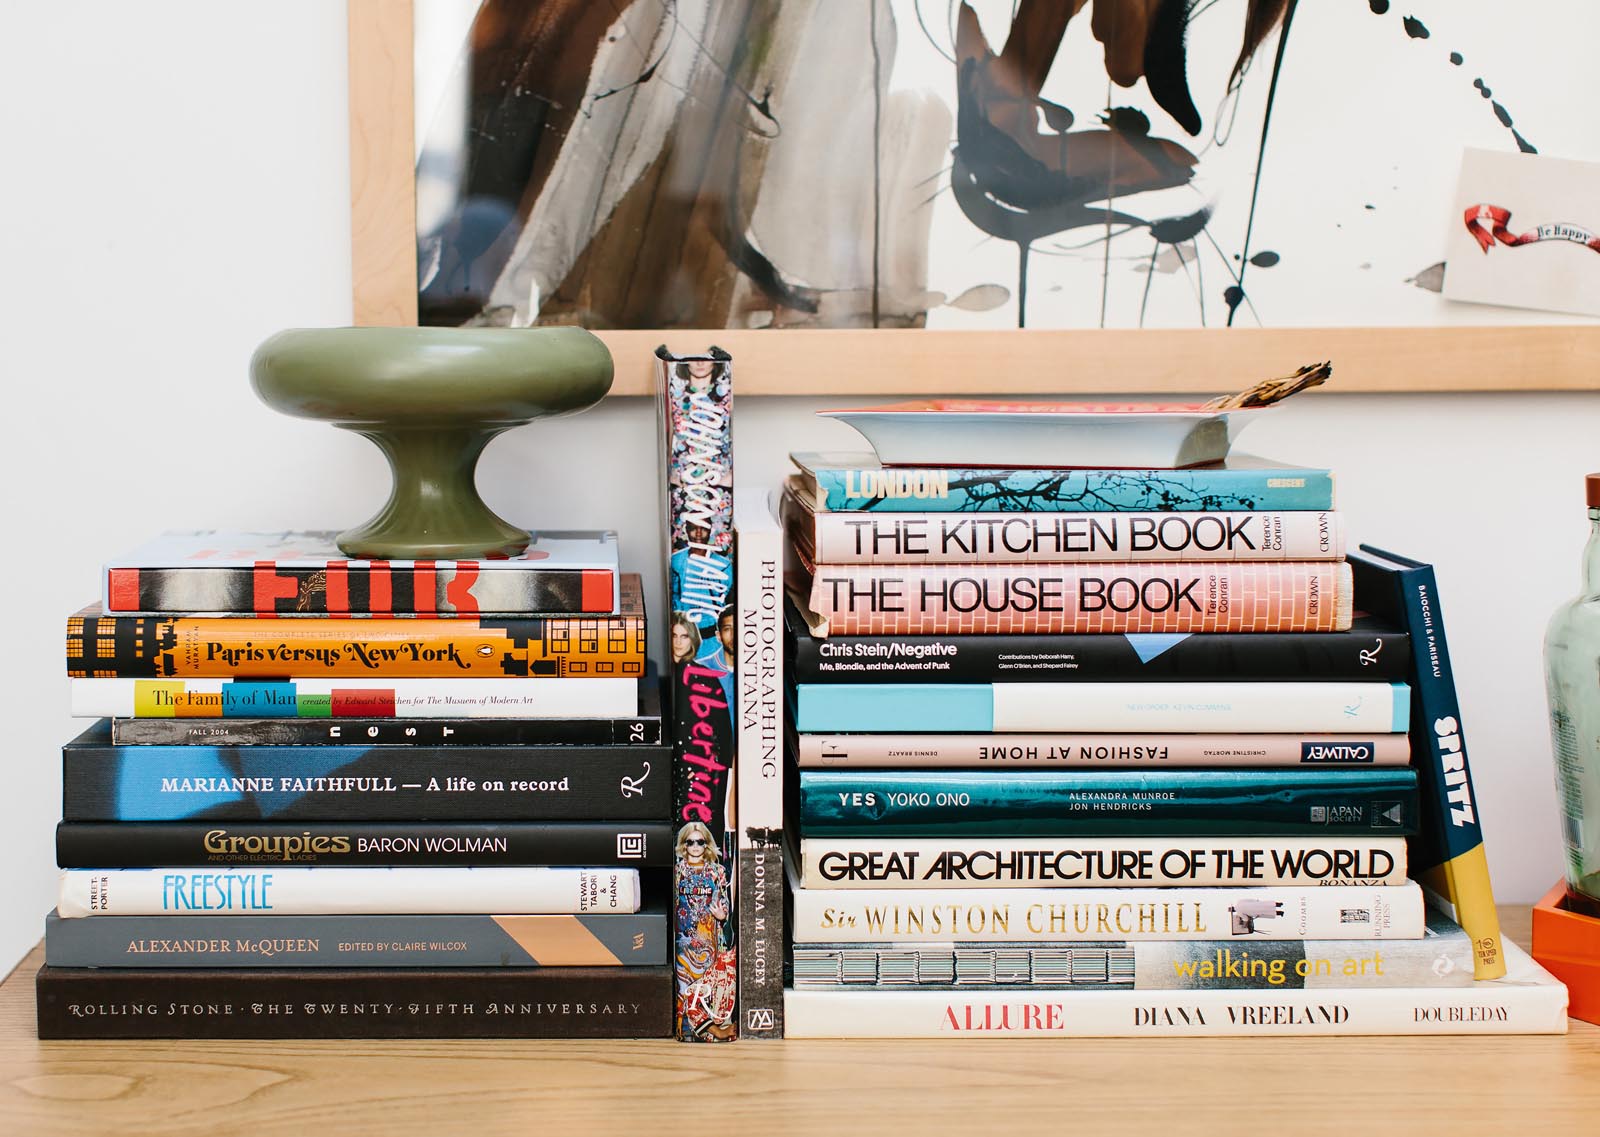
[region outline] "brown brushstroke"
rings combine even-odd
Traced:
[[[1281,23],[1287,7],[1287,0],[1250,0],[1246,16],[1244,37],[1240,52],[1230,74],[1228,86],[1231,90],[1237,85],[1247,64],[1270,32]]]
[[[1150,24],[1160,0],[1096,0],[1091,13],[1091,29],[1096,39],[1104,45],[1105,64],[1108,77],[1120,87],[1132,87],[1143,76],[1145,46]]]
[[[1013,15],[1005,43],[998,57],[998,70],[1014,78],[1020,93],[1030,98],[1038,98],[1070,21],[1089,0],[1020,0]]]

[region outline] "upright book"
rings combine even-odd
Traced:
[[[1409,628],[1412,668],[1410,719],[1412,745],[1424,803],[1410,861],[1420,880],[1454,906],[1456,919],[1473,941],[1478,979],[1493,979],[1505,974],[1502,941],[1472,783],[1466,742],[1433,566],[1365,545],[1350,555],[1360,605]]]
[[[533,533],[527,549],[516,557],[476,561],[350,559],[337,548],[334,533],[321,531],[264,533],[211,530],[168,534],[106,564],[102,602],[106,613],[310,616],[349,615],[461,615],[616,612],[618,605],[619,572],[616,534],[609,531],[542,531]]]
[[[703,355],[678,357],[663,347],[656,352],[667,526],[668,646],[673,727],[672,802],[675,828],[675,1031],[680,1040],[698,1042],[731,1041],[737,1036],[738,918],[733,872],[738,850],[734,711],[737,704],[734,651],[731,358],[715,347]]]
[[[737,649],[737,767],[739,842],[737,870],[741,1036],[746,1040],[782,1038],[784,966],[784,776],[785,656],[782,624],[784,536],[767,490],[748,489],[735,494]]]

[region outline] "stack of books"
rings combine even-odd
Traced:
[[[1416,655],[1429,658],[1436,686],[1443,624],[1406,627],[1385,573],[1362,569],[1388,618],[1359,617],[1331,474],[1243,457],[1191,469],[886,468],[867,455],[798,455],[780,507],[789,541],[790,788],[792,985],[784,1004],[788,1037],[1550,1031],[1563,1029],[1565,992],[1516,950],[1512,979],[1479,984],[1474,971],[1496,972],[1498,930],[1467,935],[1408,878],[1408,842],[1449,816],[1447,783],[1430,738],[1456,720],[1418,718]],[[1449,851],[1482,868],[1475,818]],[[1458,729],[1451,750],[1470,799]],[[1485,873],[1477,900],[1493,909]]]
[[[61,886],[37,983],[40,1037],[661,1037],[670,1033],[670,792],[658,686],[646,667],[646,617],[639,577],[621,574],[613,532],[536,532],[522,556],[485,562],[346,560],[327,533],[191,533],[170,535],[106,566],[102,602],[67,620],[72,714],[98,720],[63,750],[63,816],[57,839]]]

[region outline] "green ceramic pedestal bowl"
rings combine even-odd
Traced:
[[[539,418],[580,411],[599,401],[608,392],[614,371],[610,354],[602,342],[582,328],[348,328],[288,330],[271,337],[258,348],[251,361],[251,382],[260,399],[281,413],[328,422],[371,439],[387,457],[395,480],[387,505],[368,523],[340,534],[339,548],[357,559],[466,559],[513,556],[524,550],[530,535],[494,514],[478,496],[474,479],[475,463],[487,443],[500,432]]]

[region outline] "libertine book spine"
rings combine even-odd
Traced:
[[[735,709],[737,697],[733,660],[733,566],[731,357],[714,347],[704,356],[678,357],[658,348],[658,396],[662,422],[662,465],[667,517],[668,649],[673,726],[672,806],[675,829],[675,1034],[685,1042],[723,1042],[737,1038],[738,951]]]
[[[561,967],[518,969],[345,969],[227,970],[65,969],[45,965],[37,974],[38,1035],[41,1039],[192,1038],[591,1038],[668,1037],[671,1032],[671,980],[669,968]]]

